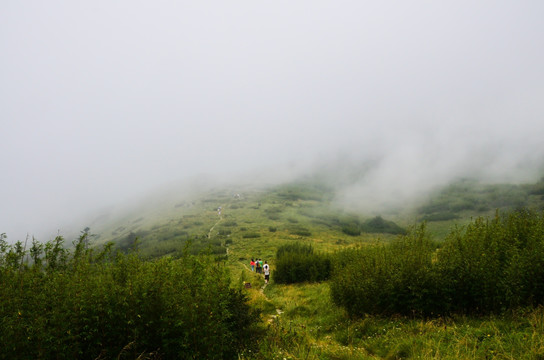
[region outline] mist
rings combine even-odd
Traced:
[[[320,168],[329,168],[342,185],[338,201],[352,207],[377,207],[415,200],[434,187],[460,177],[473,177],[492,182],[521,182],[538,180],[543,174],[544,136],[544,53],[542,44],[544,4],[539,1],[447,1],[443,2],[277,1],[194,2],[182,1],[108,1],[78,2],[60,1],[5,1],[0,4],[0,140],[0,233],[6,232],[10,240],[22,240],[28,234],[47,234],[51,230],[87,226],[85,219],[96,211],[139,198],[178,182],[194,182],[203,177],[211,181],[285,181]],[[348,181],[337,169],[354,169],[371,163],[364,175]]]

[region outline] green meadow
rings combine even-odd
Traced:
[[[544,181],[522,185],[486,184],[464,179],[438,190],[421,203],[400,208],[393,214],[367,214],[344,210],[335,200],[335,189],[326,183],[309,180],[262,188],[219,187],[186,200],[173,198],[160,209],[145,209],[93,229],[85,229],[78,240],[8,244],[2,236],[0,255],[2,272],[0,358],[45,359],[52,358],[127,359],[198,358],[273,359],[544,359]],[[259,258],[271,265],[271,283],[249,269],[251,258]]]

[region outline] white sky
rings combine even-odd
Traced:
[[[298,169],[347,154],[354,165],[369,158],[380,158],[379,165],[354,194],[356,200],[385,192],[410,194],[414,189],[473,174],[514,182],[541,175],[544,151],[544,1],[257,1],[146,1],[2,0],[0,4],[0,228],[13,241],[44,228],[61,228],[77,215],[141,195],[164,184],[204,173],[220,178],[249,172],[276,173],[285,165]]]

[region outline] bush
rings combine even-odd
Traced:
[[[251,337],[259,315],[248,306],[246,296],[239,290],[231,289],[228,269],[222,264],[209,261],[210,257],[196,257],[185,254],[181,259],[163,258],[156,261],[144,261],[136,253],[126,254],[113,252],[110,244],[99,253],[86,249],[85,238],[76,243],[74,252],[65,250],[61,236],[45,244],[34,243],[28,254],[34,260],[30,263],[21,262],[26,252],[18,246],[6,245],[5,237],[0,236],[0,329],[0,358],[13,358],[15,353],[20,359],[50,359],[136,358],[141,354],[154,352],[157,358],[237,358],[237,354]]]
[[[261,234],[253,232],[249,233],[247,233],[242,236],[244,238],[257,238],[261,237]]]
[[[311,234],[310,230],[304,227],[300,226],[293,226],[288,229],[291,234],[301,236],[311,236]]]
[[[339,224],[341,228],[342,232],[343,232],[348,235],[353,236],[357,236],[361,234],[361,230],[359,218],[355,216],[346,216],[340,219],[339,220]]]
[[[264,210],[264,212],[269,219],[272,220],[279,220],[280,218],[280,216],[284,209],[282,208],[284,207],[272,207]]]
[[[366,313],[383,314],[396,314],[431,313],[434,309],[434,305],[441,300],[435,283],[436,278],[433,272],[432,255],[436,246],[431,242],[426,234],[424,224],[420,227],[413,229],[408,236],[399,237],[389,245],[379,245],[356,249],[348,249],[338,255],[335,262],[333,280],[331,284],[331,295],[334,303],[346,309],[351,316],[361,316]]]
[[[369,233],[387,233],[396,235],[401,234],[406,234],[406,230],[402,228],[395,223],[391,221],[384,220],[381,216],[376,216],[376,217],[365,222],[361,226],[361,231]]]
[[[440,249],[426,235],[425,224],[411,230],[407,235],[399,237],[391,243],[346,250],[340,254],[335,262],[331,293],[334,303],[345,308],[351,316],[361,316],[368,313],[379,314],[431,315],[452,313],[473,314],[499,313],[518,307],[544,305],[544,215],[525,210],[521,210],[502,216],[497,215],[491,220],[480,218],[474,220],[465,228],[458,228],[452,231]]]
[[[330,276],[331,268],[331,261],[329,257],[323,254],[315,253],[313,249],[310,245],[303,245],[297,243],[280,246],[276,254],[276,268],[273,274],[273,278],[275,282],[285,284],[303,282],[307,281],[311,282],[315,282],[327,280]]]
[[[358,223],[353,222],[351,223],[346,223],[342,224],[342,232],[348,235],[353,236],[358,236],[361,234],[361,230]]]
[[[231,230],[227,229],[219,229],[218,231],[218,235],[223,236],[229,235],[233,232]]]
[[[544,217],[528,210],[519,210],[504,216],[497,215],[491,220],[480,218],[475,220],[464,229],[458,229],[452,232],[438,255],[439,274],[447,285],[445,295],[452,311],[484,313],[497,312],[516,307],[544,304]]]

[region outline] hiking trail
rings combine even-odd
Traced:
[[[281,315],[283,312],[283,310],[282,310],[278,308],[275,309],[277,314],[273,315],[271,315],[269,320],[267,321],[270,322],[271,322]],[[259,290],[259,291],[266,300],[271,302],[270,300],[264,292],[265,288],[267,287],[268,283],[265,282],[261,287]],[[248,271],[252,273],[254,272],[244,263],[241,261],[239,261],[246,269]]]
[[[217,215],[219,216],[219,220],[211,227],[208,233],[208,239],[212,237],[211,236],[213,230],[223,219],[222,215]]]
[[[215,227],[223,220],[222,211],[222,210],[224,206],[220,206],[218,209],[218,215],[219,219],[217,221],[210,229],[207,236],[209,240],[210,239],[212,235],[212,233]],[[269,284],[265,282],[261,287],[259,291],[262,295],[267,301],[271,301],[270,300],[264,292],[265,288]],[[276,312],[277,314],[271,316],[268,322],[271,322],[282,314],[284,312],[280,309],[276,307]],[[249,267],[243,262],[239,261],[244,267],[249,272],[253,273]],[[226,254],[229,255],[229,249],[227,245],[226,248]]]

